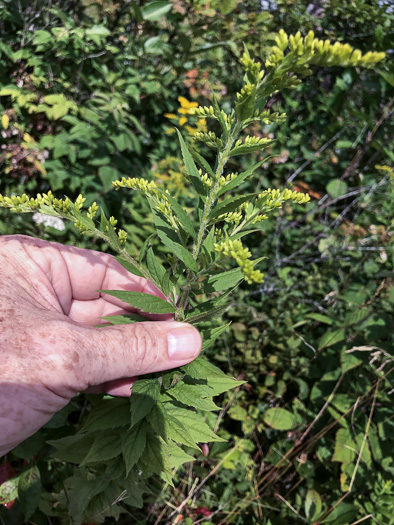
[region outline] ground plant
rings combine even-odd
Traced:
[[[309,396],[309,384],[295,377],[293,382],[300,390],[300,400],[290,410],[273,404],[242,402],[248,391],[246,379],[254,382],[263,369],[254,348],[260,347],[259,330],[253,321],[233,323],[231,330],[247,366],[248,377],[231,378],[208,359],[213,348],[220,348],[219,338],[230,325],[219,320],[231,310],[238,310],[233,298],[239,285],[244,295],[248,285],[265,286],[262,268],[270,273],[270,253],[252,260],[253,241],[248,247],[246,235],[270,232],[271,216],[283,217],[283,213],[308,213],[313,214],[310,194],[290,184],[286,188],[266,187],[255,190],[253,179],[269,164],[276,138],[270,133],[261,134],[262,125],[271,129],[286,124],[287,114],[271,104],[279,95],[297,87],[319,67],[371,68],[384,59],[384,53],[374,51],[364,54],[347,44],[320,40],[313,33],[288,35],[281,29],[264,63],[251,57],[246,45],[240,60],[244,79],[232,106],[220,104],[213,91],[211,105],[199,105],[180,96],[180,115],[169,114],[166,118],[177,123],[177,154],[184,164],[178,169],[185,181],[184,190],[176,194],[152,177],[104,177],[107,190],[139,192],[142,218],[149,222],[137,250],[134,245],[133,213],[125,203],[125,216],[109,216],[105,203],[87,202],[82,194],[75,198],[57,197],[55,189],[34,195],[9,193],[0,197],[0,207],[19,213],[31,212],[48,220],[72,221],[77,231],[109,247],[126,269],[153,282],[162,293],[162,298],[136,292],[101,290],[130,304],[139,313],[102,319],[103,323],[117,324],[144,321],[143,313],[173,314],[175,319],[195,324],[203,334],[203,355],[183,368],[142,378],[135,383],[130,401],[90,396],[86,400],[87,416],[79,426],[78,406],[72,403],[40,432],[12,453],[27,462],[44,447],[48,459],[27,468],[0,486],[1,502],[7,504],[16,499],[13,522],[43,523],[45,519],[76,524],[92,521],[135,519],[134,513],[148,501],[152,504],[146,518],[138,518],[138,523],[147,522],[156,512],[163,482],[174,490],[182,481],[182,468],[211,450],[219,460],[211,473],[223,466],[225,474],[211,490],[225,498],[232,481],[243,471],[246,484],[254,474],[251,433],[262,432],[264,423],[268,435],[282,431],[298,433],[293,448],[287,438],[282,438],[266,452],[265,462],[275,465],[261,480],[284,470],[302,442],[311,435],[314,424],[307,425],[302,400]],[[364,432],[354,435],[346,424],[336,434],[334,461],[341,463],[341,487],[350,493],[354,482],[354,473],[362,458],[367,464],[372,460]],[[342,501],[330,508],[311,483],[305,494],[302,513],[291,505],[292,514],[303,521],[345,523],[357,516],[359,508]],[[331,392],[321,389],[313,393],[313,399],[327,398],[324,408],[335,398],[331,408],[340,417],[350,409],[346,399],[335,397],[340,384],[361,361],[354,355],[356,343],[351,353],[341,352],[341,369],[331,369],[328,355],[326,383],[337,381]],[[202,504],[184,518],[188,524],[207,517],[206,523],[262,522],[263,516],[243,512],[246,503],[242,497],[225,518],[211,510],[213,495],[202,495]],[[333,327],[320,336],[318,352],[344,340],[346,327],[350,330],[369,319],[368,296],[361,299],[362,313],[348,319],[344,328],[328,315],[316,314],[308,318]],[[229,392],[219,422],[226,412],[245,434],[229,450],[230,429],[220,431],[214,397]],[[286,308],[297,310],[300,292],[292,286],[290,258],[279,277],[290,282]],[[289,335],[284,312],[276,317],[284,343],[295,355],[302,340]],[[287,393],[285,370],[278,384],[269,370],[260,396],[275,387],[280,397]],[[392,494],[392,487],[383,478],[376,481],[375,498]],[[140,15],[147,20],[157,9],[167,11],[168,2],[155,2]],[[195,485],[166,520],[181,512],[196,491]],[[321,253],[330,254],[338,239],[322,237]],[[43,111],[52,112],[63,103],[58,99],[46,99]],[[347,192],[337,182],[327,190],[333,199]],[[328,450],[322,433],[317,455],[324,461]],[[391,168],[382,166],[382,185],[390,183]],[[230,169],[239,156],[245,157],[243,172]],[[66,419],[76,418],[74,428],[62,434]],[[313,268],[302,277],[315,289]],[[195,123],[186,136],[180,131],[188,119]],[[299,470],[307,476],[308,461],[301,457]],[[388,515],[384,497],[379,500],[381,516]],[[22,97],[21,93],[4,89],[1,96]],[[46,166],[34,157],[30,162],[43,171]],[[256,313],[252,297],[243,302]],[[95,30],[93,42],[99,42],[103,32]],[[6,112],[2,125],[6,132],[10,119]],[[52,482],[55,490],[40,490]],[[78,111],[71,103],[65,113]],[[274,324],[265,333],[279,331]],[[240,486],[235,489],[241,494],[248,485]],[[83,38],[73,28],[73,38]],[[241,403],[232,407],[236,395]],[[160,515],[151,519],[160,524]],[[291,224],[285,235],[292,234]],[[277,522],[269,517],[265,523]]]

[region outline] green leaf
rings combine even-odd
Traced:
[[[252,153],[253,152],[261,151],[265,149],[273,142],[275,142],[273,140],[262,143],[252,144],[243,144],[234,148],[229,152],[229,156],[233,156]]]
[[[250,200],[258,194],[255,193],[245,195],[241,196],[235,196],[218,203],[211,212],[209,217],[211,222],[215,218],[223,214],[228,213],[233,211],[245,202]]]
[[[230,304],[224,304],[226,305],[221,305],[213,307],[207,311],[198,313],[193,313],[193,311],[189,314],[185,320],[185,322],[191,323],[193,324],[203,322],[217,318],[222,316],[226,311],[229,308]]]
[[[287,410],[280,408],[270,408],[264,412],[263,419],[266,424],[273,428],[277,430],[290,430],[295,428],[302,422],[300,418]]]
[[[174,306],[159,297],[147,293],[130,291],[106,290],[99,290],[100,292],[117,298],[144,312],[159,314],[170,313],[175,313],[176,310]]]
[[[179,220],[182,227],[192,238],[196,238],[196,233],[193,225],[188,215],[181,205],[179,205],[175,199],[168,193],[164,192],[160,193],[167,198],[170,203],[173,210],[174,210],[175,214]]]
[[[186,171],[192,183],[198,194],[198,195],[202,196],[206,195],[205,188],[201,180],[200,176],[196,167],[192,156],[186,145],[180,132],[177,129],[177,132],[185,165]]]
[[[170,281],[171,275],[170,277],[170,272],[168,269],[164,275],[162,280],[161,287],[163,292],[166,297],[168,297],[170,293],[171,279]]]
[[[137,314],[127,314],[123,315],[117,315],[100,317],[100,319],[106,320],[107,321],[114,325],[118,325],[131,324],[139,322],[143,322],[147,320],[147,319]]]
[[[341,428],[336,433],[334,453],[331,461],[335,461],[343,463],[348,464],[353,462],[356,456],[357,448],[353,440],[349,429]]]
[[[183,464],[188,462],[192,462],[196,459],[194,457],[186,453],[178,446],[174,442],[171,441],[167,444],[169,456],[169,464],[170,468],[177,468]]]
[[[122,434],[122,453],[124,458],[126,470],[126,477],[132,468],[137,462],[141,456],[145,448],[146,442],[146,425],[142,420],[139,424],[135,425],[132,429],[127,431],[126,433]]]
[[[18,487],[18,497],[25,520],[29,519],[37,509],[41,494],[41,481],[40,472],[37,466],[34,466],[27,471],[22,473],[19,478]]]
[[[363,362],[362,360],[358,358],[352,353],[347,353],[345,348],[341,353],[341,369],[343,374],[352,369],[362,364]]]
[[[154,1],[149,3],[140,9],[141,14],[143,19],[147,21],[151,21],[151,22],[159,20],[159,19],[170,11],[171,11],[172,5],[170,2],[164,1]]]
[[[18,476],[3,482],[0,485],[0,505],[11,502],[18,497],[18,490],[19,476]]]
[[[142,272],[138,269],[138,267],[133,265],[131,262],[124,259],[120,256],[116,256],[115,258],[126,270],[135,275],[143,277],[143,276]]]
[[[221,326],[207,329],[208,330],[203,330],[202,334],[203,340],[202,350],[204,351],[211,347],[215,341],[222,333],[226,331],[226,329],[230,326],[231,322]]]
[[[231,270],[224,272],[212,275],[204,282],[204,293],[211,293],[224,290],[235,287],[244,277],[241,268],[236,268]]]
[[[63,438],[47,441],[48,444],[54,447],[56,451],[52,453],[52,457],[61,459],[62,460],[73,463],[80,463],[89,452],[93,444],[95,436],[93,433],[87,433],[89,434],[68,436]]]
[[[309,522],[314,522],[318,517],[321,513],[322,505],[321,497],[317,491],[313,489],[309,489],[307,492],[305,502],[305,513],[306,517]]]
[[[104,234],[107,234],[109,239],[110,243],[115,250],[121,251],[122,249],[119,239],[115,232],[113,227],[110,223],[106,217],[104,212],[102,208],[101,210],[101,227]],[[120,261],[123,266],[123,264],[120,260],[119,263]]]
[[[305,318],[310,319],[326,324],[331,325],[333,324],[333,320],[329,317],[325,315],[318,313],[311,313],[306,315],[305,314]]]
[[[187,384],[183,382],[178,382],[175,386],[168,390],[167,393],[183,404],[190,406],[203,411],[212,411],[219,410],[219,407],[213,402],[211,398],[214,394],[213,389],[205,385],[195,384]]]
[[[194,148],[190,147],[189,146],[189,150],[194,159],[199,165],[202,168],[212,177],[215,178],[215,174],[209,164]],[[205,187],[204,190],[205,192]]]
[[[359,506],[342,502],[337,506],[333,510],[321,523],[332,523],[335,525],[347,525],[351,523],[357,516],[360,510]]]
[[[133,427],[149,413],[154,405],[160,393],[160,384],[158,379],[139,379],[134,384],[132,388],[132,393],[130,398],[131,420],[131,427]]]
[[[193,411],[175,406],[170,403],[164,403],[163,406],[166,416],[166,421],[169,416],[172,422],[177,421],[182,427],[186,428],[191,437],[195,446],[196,443],[204,443],[218,441],[224,442],[225,440],[216,435],[212,430],[205,422],[203,417]]]
[[[121,441],[120,437],[121,435],[118,431],[111,433],[104,431],[95,435],[93,444],[90,450],[80,465],[85,465],[91,463],[98,463],[107,461],[116,457],[121,453]]]
[[[224,193],[229,191],[237,187],[252,174],[257,169],[267,160],[265,159],[262,160],[256,163],[248,169],[240,174],[234,179],[226,184],[223,188],[220,189],[217,195],[218,197]]]
[[[250,94],[242,99],[241,102],[236,103],[235,108],[236,113],[238,121],[242,122],[246,120],[251,117],[253,113],[255,97],[256,93],[256,88],[254,87]]]
[[[217,118],[220,124],[222,129],[225,142],[228,140],[228,132],[229,132],[227,123],[224,119],[223,114],[222,114],[215,94],[213,90],[212,92],[213,98],[213,106],[215,115]]]
[[[191,436],[188,430],[182,422],[175,416],[165,408],[171,406],[168,402],[163,406],[165,414],[165,419],[168,437],[177,443],[185,445],[189,447],[200,449],[196,445],[195,441]]]
[[[200,357],[182,368],[186,373],[188,375],[194,379],[205,380],[210,388],[213,390],[213,395],[218,395],[226,391],[241,385],[245,383],[245,381],[238,381],[222,372],[219,368]]]
[[[341,341],[345,339],[345,331],[342,329],[338,329],[340,330],[330,331],[326,332],[320,339],[318,348],[319,350],[328,347],[330,347]]]
[[[346,194],[348,187],[346,183],[346,182],[338,180],[332,180],[327,184],[326,189],[328,193],[331,197],[336,198]]]
[[[152,248],[149,248],[147,254],[147,264],[148,270],[154,281],[160,286],[164,276],[166,273],[165,269],[155,256]]]
[[[101,401],[96,405],[93,406],[91,411],[79,432],[81,433],[88,432],[93,432],[117,428],[129,425],[130,417],[130,413],[129,400],[127,399],[120,398],[116,399],[106,399]]]
[[[166,247],[173,253],[190,269],[195,272],[198,270],[197,263],[190,252],[183,246],[171,226],[165,221],[157,210],[152,209],[155,224],[158,236]]]

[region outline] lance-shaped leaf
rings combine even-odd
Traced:
[[[187,316],[185,320],[190,323],[201,322],[206,320],[215,318],[221,316],[226,310],[229,306],[229,304],[223,304],[228,296],[234,289],[233,287],[224,294],[219,297],[214,298],[197,305],[193,309],[189,311]]]
[[[218,197],[224,193],[229,191],[235,188],[241,184],[244,181],[257,169],[262,165],[262,163],[266,161],[267,159],[262,160],[256,163],[245,171],[240,174],[235,178],[229,182],[222,188],[219,191],[217,195]]]
[[[212,177],[214,178],[215,177],[215,173],[214,172],[207,161],[193,148],[191,146],[189,150],[194,159],[199,165],[202,168]]]
[[[107,431],[96,433],[93,444],[91,448],[81,464],[84,465],[91,463],[104,462],[114,458],[121,453],[121,435],[118,431],[110,433]]]
[[[261,151],[270,145],[273,141],[271,139],[270,141],[264,142],[263,143],[251,144],[245,143],[232,149],[229,154],[229,156],[234,156],[244,154],[253,153],[251,152]]]
[[[116,256],[115,258],[126,270],[135,275],[143,277],[143,274],[138,267],[134,265],[131,261],[126,260],[120,256]]]
[[[224,272],[212,275],[204,282],[204,293],[212,293],[218,291],[227,290],[236,286],[244,277],[241,268],[237,268]]]
[[[144,312],[158,314],[171,313],[175,313],[176,310],[174,306],[159,297],[147,293],[131,291],[107,290],[99,290],[100,292],[117,298]]]
[[[196,379],[205,379],[208,385],[212,388],[214,395],[218,395],[226,391],[241,385],[245,383],[245,381],[238,381],[232,377],[228,376],[217,367],[199,356],[195,361],[181,368],[190,376]]]
[[[100,319],[103,319],[114,325],[132,324],[134,323],[146,321],[147,319],[137,314],[127,314],[123,315],[119,315],[109,316],[100,317]]]
[[[202,351],[204,351],[211,347],[215,341],[215,340],[219,338],[221,334],[225,332],[228,327],[230,326],[231,322],[230,322],[226,324],[218,327],[211,328],[202,331],[202,336],[203,340]]]
[[[141,456],[145,448],[146,442],[146,424],[142,421],[136,425],[130,430],[122,434],[122,452],[125,462],[126,472],[127,476],[134,465],[135,465]]]
[[[239,207],[243,203],[250,200],[258,194],[252,193],[241,196],[235,196],[218,203],[212,211],[211,210],[210,219],[211,221],[217,217],[222,215],[233,211]]]
[[[221,112],[216,96],[214,92],[212,92],[213,94],[213,104],[215,115],[217,118],[220,124],[223,131],[223,137],[226,142],[228,138],[228,126]]]
[[[149,247],[147,254],[147,261],[146,261],[149,273],[157,284],[160,286],[166,271],[162,264],[158,260],[154,254],[153,249]]]
[[[198,194],[202,196],[206,194],[205,188],[202,182],[196,166],[192,156],[187,147],[179,130],[177,130],[179,140],[181,147],[182,154],[185,165],[186,171],[192,183]]]
[[[108,220],[105,215],[104,211],[101,208],[101,227],[103,232],[108,235],[108,237],[112,246],[117,250],[122,250],[122,246],[121,245],[118,237],[113,227]]]

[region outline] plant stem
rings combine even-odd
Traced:
[[[242,123],[237,122],[229,136],[225,147],[219,154],[219,159],[215,174],[214,183],[209,194],[204,206],[203,214],[195,242],[194,241],[192,254],[194,259],[197,261],[209,221],[209,215],[216,198],[220,185],[220,178],[222,174],[229,157],[229,154],[235,141],[238,137],[242,128]],[[187,302],[191,288],[190,284],[192,280],[191,275],[192,271],[188,270],[186,278],[186,282],[190,285],[185,287],[184,291],[180,299],[175,317],[178,321],[184,319],[184,314],[187,304]]]

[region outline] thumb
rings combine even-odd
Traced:
[[[89,333],[83,343],[84,350],[79,365],[79,377],[86,383],[83,389],[106,382],[174,368],[184,365],[195,359],[201,351],[202,339],[197,329],[190,324],[171,321],[144,322],[126,325],[87,329]]]

